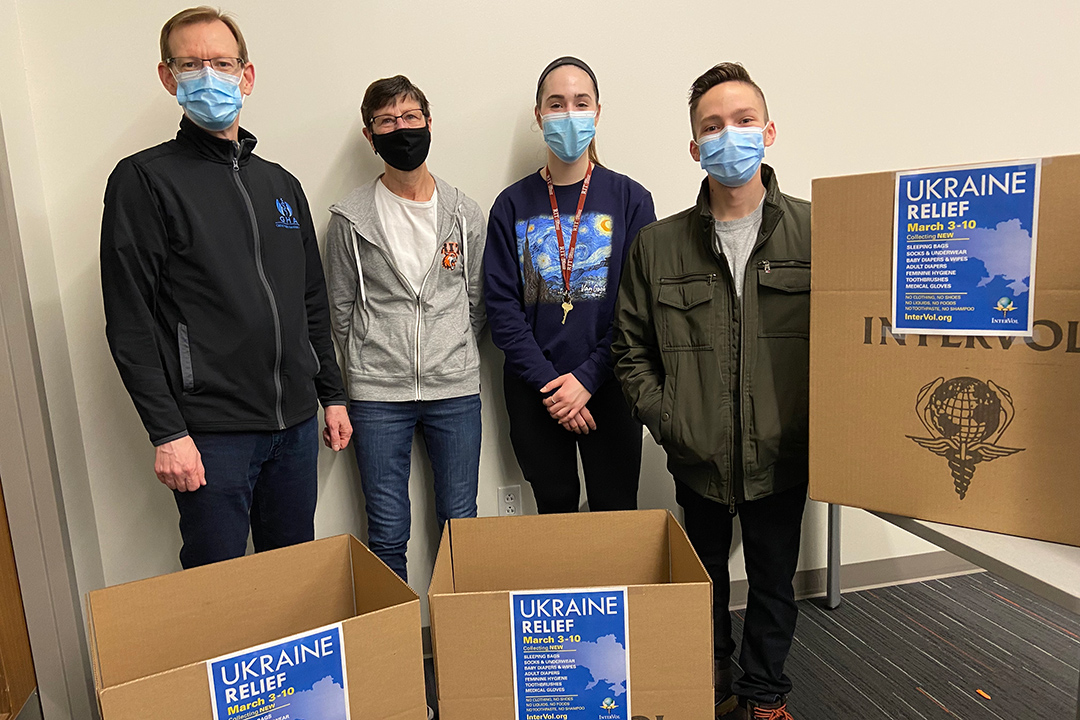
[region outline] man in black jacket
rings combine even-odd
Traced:
[[[254,86],[254,72],[242,34],[232,18],[204,6],[179,12],[162,27],[159,78],[185,111],[175,139],[121,160],[108,180],[102,226],[101,265],[107,336],[117,368],[156,449],[155,473],[175,494],[184,544],[179,558],[186,568],[244,555],[249,529],[257,552],[313,539],[317,488],[318,402],[325,406],[324,442],[335,451],[345,448],[351,435],[343,387],[332,343],[326,293],[313,223],[299,182],[284,169],[253,154],[256,138],[239,126],[239,108]]]

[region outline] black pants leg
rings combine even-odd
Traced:
[[[802,485],[762,499],[735,505],[740,518],[749,591],[739,663],[744,673],[733,685],[736,695],[764,703],[773,702],[791,691],[791,682],[783,670],[795,632],[797,612],[792,583],[797,566],[801,534],[801,522],[806,500],[807,485]],[[728,566],[733,518],[728,507],[704,498],[677,482],[677,500],[684,509],[687,534],[714,582],[714,647],[717,660],[728,658],[734,650],[728,606],[730,598]]]
[[[531,484],[540,514],[577,512],[580,498],[580,481],[577,462],[579,442],[590,508],[596,510],[635,509],[640,468],[642,433],[641,426],[630,414],[616,381],[611,379],[599,388],[587,405],[598,427],[587,435],[578,435],[562,428],[548,413],[542,402],[543,396],[518,378],[504,374],[504,393],[510,421],[510,435],[516,458],[525,478]]]
[[[684,523],[687,534],[695,550],[713,581],[714,653],[716,660],[730,659],[736,647],[731,636],[729,559],[734,517],[728,507],[703,497],[676,479],[676,500],[684,511]]]
[[[542,395],[518,378],[504,373],[504,394],[510,422],[510,436],[515,455],[525,479],[532,487],[540,514],[577,512],[580,490],[580,479],[578,474],[575,435],[563,429],[550,416],[542,403]]]
[[[633,418],[616,379],[610,379],[599,388],[586,405],[597,424],[597,429],[576,437],[580,451],[589,506],[591,511],[636,510],[642,451],[642,424]]]

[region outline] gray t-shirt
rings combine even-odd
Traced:
[[[745,217],[729,221],[715,221],[715,240],[717,251],[726,257],[734,282],[737,296],[741,299],[747,265],[757,240],[762,218],[764,195],[762,201],[752,213]]]

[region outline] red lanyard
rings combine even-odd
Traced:
[[[569,302],[571,293],[570,286],[570,278],[573,265],[579,226],[593,170],[594,164],[590,162],[584,180],[572,228],[570,243],[568,248],[565,247],[559,211],[549,169],[545,166],[545,175],[558,243],[560,266],[564,282],[565,292],[565,300]]]

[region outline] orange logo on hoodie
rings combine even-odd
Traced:
[[[451,271],[455,269],[459,253],[459,243],[454,241],[446,241],[443,245],[441,250],[443,255],[442,262],[443,268]]]

